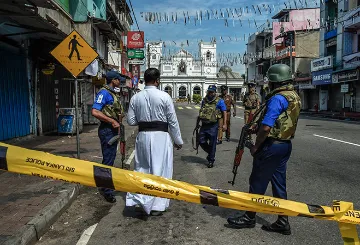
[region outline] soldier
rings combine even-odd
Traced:
[[[284,64],[275,64],[268,69],[267,74],[271,91],[266,97],[266,104],[257,118],[252,121],[254,124],[251,128],[251,133],[257,133],[256,143],[250,150],[251,154],[254,158],[252,172],[249,180],[250,184],[249,192],[255,194],[264,195],[270,181],[271,181],[273,196],[277,198],[287,199],[286,182],[286,177],[287,161],[289,160],[292,150],[292,145],[291,141],[294,137],[297,126],[301,105],[301,101],[292,84],[292,75],[290,67]],[[228,218],[228,223],[236,228],[251,228],[255,227],[255,217],[256,213],[247,211],[244,215],[234,218]],[[266,231],[277,232],[286,235],[290,235],[291,231],[287,216],[280,215],[275,223],[269,225],[265,225],[261,228]]]
[[[245,108],[244,114],[244,118],[245,124],[248,123],[249,118],[252,113],[252,116],[255,112],[260,106],[260,97],[258,93],[256,93],[255,88],[255,83],[250,81],[248,84],[249,91],[245,94],[243,100],[243,104]]]
[[[103,158],[102,163],[106,165],[113,166],[116,157],[117,145],[118,141],[111,145],[108,144],[109,140],[120,133],[118,131],[121,122],[119,120],[124,113],[124,111],[119,98],[115,90],[120,87],[120,81],[124,82],[125,78],[121,76],[118,72],[114,71],[109,71],[106,75],[107,84],[102,87],[96,96],[96,98],[92,108],[92,115],[101,121],[98,131],[98,135],[100,139],[101,146]],[[105,200],[111,203],[115,203],[116,200],[113,194],[113,190],[106,188],[99,188],[99,193],[104,196]]]
[[[231,104],[233,107],[233,117],[237,116],[236,115],[236,109],[235,102],[232,96],[228,94],[228,87],[224,85],[222,85],[221,88],[221,94],[219,97],[223,99],[227,108],[227,121],[226,119],[227,124],[226,137],[227,142],[231,141],[230,140],[230,130],[231,112]],[[218,141],[217,144],[222,144],[223,134],[223,129],[222,131],[223,125],[223,118],[219,119]]]
[[[196,125],[196,131],[200,127],[199,137],[199,143],[202,149],[208,154],[207,158],[208,162],[208,168],[212,168],[215,160],[215,155],[217,142],[218,130],[218,121],[222,116],[224,119],[224,124],[222,129],[224,132],[227,128],[227,111],[226,106],[223,99],[219,98],[216,94],[217,89],[215,85],[210,85],[207,91],[207,96],[203,99],[197,120]],[[200,120],[202,122],[201,129],[200,126]]]

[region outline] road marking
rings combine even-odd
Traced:
[[[340,140],[328,137],[322,136],[315,134],[313,134],[313,136],[327,139],[343,143],[352,145],[360,147],[360,145],[358,144],[353,143]]]
[[[236,117],[236,118],[243,119],[245,118],[237,116]]]
[[[200,106],[195,106],[196,109],[200,109]]]
[[[84,231],[81,236],[76,245],[86,245],[89,241],[91,237],[91,235],[92,235],[96,228],[98,223],[97,223],[92,226],[91,226]]]
[[[178,109],[182,110],[184,108],[182,107],[178,107]]]
[[[188,109],[192,109],[192,107],[185,107]]]
[[[242,109],[244,109],[244,107],[238,106],[237,107],[237,108]]]
[[[135,155],[135,149],[134,149],[126,163],[126,165],[129,165],[130,166],[133,159]]]

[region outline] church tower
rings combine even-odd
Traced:
[[[202,66],[203,74],[208,77],[211,78],[215,78],[217,73],[217,66],[216,47],[216,41],[210,42],[203,42],[202,40],[199,44],[199,51],[201,55],[202,61]]]
[[[160,64],[162,56],[162,54],[163,42],[149,42],[147,43],[146,44],[146,69],[151,68],[156,68],[160,70],[161,70]]]

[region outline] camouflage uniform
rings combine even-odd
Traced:
[[[243,100],[243,104],[245,108],[244,115],[244,120],[245,124],[248,123],[249,118],[250,114],[254,114],[257,109],[260,102],[260,98],[259,94],[255,92],[256,93],[250,94],[252,93],[246,93]]]
[[[227,124],[226,137],[229,141],[230,137],[230,131],[231,109],[231,105],[235,104],[235,103],[232,96],[227,94],[228,95],[222,96],[220,96],[224,101],[227,108]],[[222,131],[223,123],[223,119],[222,117],[219,121],[218,139],[218,141],[222,141],[223,135],[223,129]]]

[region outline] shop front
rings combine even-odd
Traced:
[[[348,70],[343,70],[335,73],[333,77],[333,84],[336,84],[339,88],[339,99],[341,99],[342,111],[347,112],[360,112],[360,99],[356,95],[356,91],[360,91],[360,74],[359,69],[346,69]]]
[[[316,86],[312,84],[311,78],[310,80],[306,81],[301,81],[297,82],[299,91],[299,95],[301,99],[302,107],[301,109],[304,110],[314,110],[314,105],[318,103],[319,99],[319,96],[317,92]]]
[[[319,94],[318,107],[319,111],[326,111],[330,108],[328,108],[328,103],[330,95],[329,86],[332,82],[332,69],[326,69],[324,70],[323,70],[312,72],[312,85],[319,87],[318,94]]]

